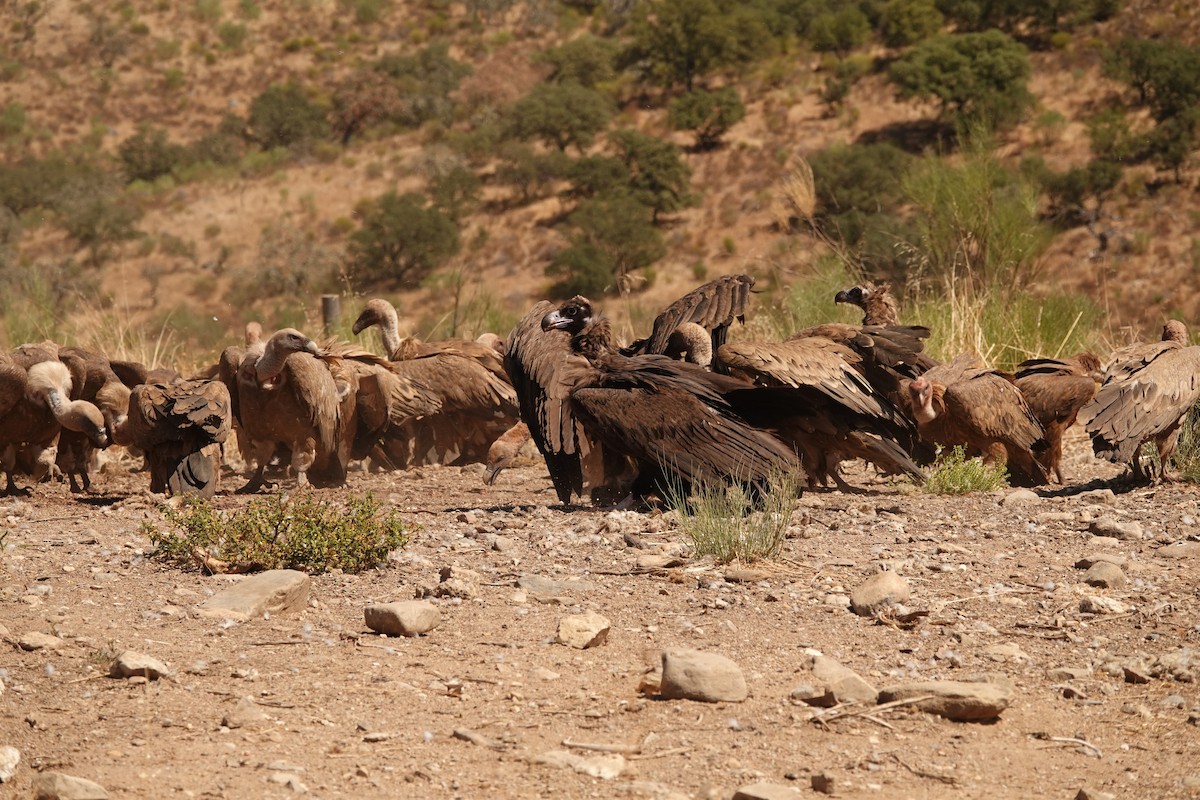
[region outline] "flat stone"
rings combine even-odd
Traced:
[[[537,594],[545,596],[551,596],[581,592],[589,592],[595,588],[592,583],[582,580],[556,580],[537,575],[522,575],[517,580],[517,586],[531,594]]]
[[[878,690],[853,670],[826,656],[821,655],[813,658],[813,675],[824,684],[829,693],[833,693],[838,703],[850,701],[869,704],[877,703]]]
[[[197,607],[198,614],[205,617],[245,621],[255,618],[261,618],[265,613],[276,614],[301,610],[307,606],[312,581],[307,574],[294,570],[271,570],[246,577],[232,586],[213,595]]]
[[[1089,530],[1094,536],[1108,537],[1122,541],[1138,541],[1144,538],[1143,526],[1138,522],[1121,522],[1108,517],[1103,517],[1090,522]]]
[[[584,756],[563,750],[549,751],[534,758],[534,762],[557,768],[568,768],[578,773],[605,780],[611,780],[620,776],[626,767],[626,759],[621,754],[609,754]]]
[[[1123,614],[1127,612],[1127,608],[1125,604],[1113,598],[1101,596],[1087,596],[1080,600],[1079,607],[1081,612],[1100,615],[1111,614]]]
[[[19,750],[13,746],[0,746],[0,783],[8,782],[13,776],[19,764],[21,756]]]
[[[124,651],[115,658],[110,666],[109,675],[116,678],[125,678],[140,677],[150,680],[156,680],[170,675],[170,670],[161,662],[149,656],[133,651]]]
[[[1117,589],[1124,587],[1127,583],[1127,579],[1121,568],[1112,562],[1104,561],[1098,561],[1089,568],[1084,576],[1084,582],[1089,585],[1101,588]]]
[[[910,590],[906,581],[893,571],[885,570],[873,575],[855,589],[850,596],[852,610],[857,614],[863,616],[876,616],[885,609],[896,604],[908,602],[910,595]]]
[[[364,608],[364,617],[366,626],[376,632],[394,636],[414,637],[431,631],[440,624],[441,617],[440,610],[431,603],[421,600],[413,600],[381,604],[374,604]]]
[[[1027,488],[1019,488],[1010,492],[1003,497],[999,503],[1003,506],[1011,506],[1022,505],[1040,501],[1041,497],[1035,492]]]
[[[562,644],[578,649],[587,649],[605,643],[611,627],[610,621],[599,613],[589,612],[588,613],[568,616],[561,619],[558,626],[556,641]]]
[[[1176,543],[1157,549],[1156,554],[1163,557],[1175,559],[1200,558],[1200,541],[1185,541]]]
[[[104,787],[92,781],[56,772],[44,772],[37,775],[32,782],[32,800],[109,800],[110,796]]]
[[[984,652],[991,660],[1003,662],[1005,661],[1029,663],[1032,659],[1017,643],[1011,642],[1006,642],[989,645],[984,648]]]
[[[1091,670],[1086,667],[1058,667],[1047,671],[1047,677],[1049,680],[1059,682],[1084,679],[1091,675]]]
[[[226,713],[220,722],[221,726],[231,729],[237,729],[252,726],[256,723],[266,720],[267,715],[251,696],[245,696],[240,699],[232,710]]]
[[[985,721],[995,719],[1012,703],[1014,692],[1011,687],[1002,683],[939,680],[907,683],[883,688],[879,694],[879,703],[883,703],[926,695],[934,695],[913,705],[924,711],[956,721]]]
[[[708,702],[742,702],[749,694],[742,671],[736,663],[722,655],[687,649],[669,649],[662,652],[662,673],[660,693],[664,699],[687,699]]]
[[[55,650],[62,648],[66,643],[63,639],[52,635],[40,632],[30,632],[21,636],[17,643],[20,648],[26,651],[35,651],[44,649]]]
[[[1123,568],[1127,563],[1127,558],[1121,555],[1106,553],[1092,553],[1081,558],[1075,562],[1075,568],[1085,570],[1089,569],[1097,563],[1102,561],[1111,563]]]
[[[1115,493],[1110,489],[1098,489],[1082,492],[1074,496],[1075,501],[1085,503],[1095,503],[1107,505],[1114,505],[1116,501]]]
[[[733,795],[732,800],[795,800],[802,796],[801,792],[793,786],[764,782],[758,782],[738,788]]]
[[[755,583],[771,578],[770,573],[762,570],[744,567],[735,567],[727,567],[724,573],[724,579],[729,582],[734,583]]]

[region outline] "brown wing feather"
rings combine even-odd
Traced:
[[[712,334],[714,353],[725,341],[727,328],[736,320],[743,322],[750,294],[755,281],[752,276],[742,274],[722,276],[698,287],[674,302],[656,317],[650,337],[626,350],[626,354],[660,354],[665,353],[670,335],[684,323],[693,323],[700,325]]]

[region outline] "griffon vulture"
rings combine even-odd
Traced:
[[[1065,433],[1075,422],[1080,409],[1094,396],[1102,376],[1099,359],[1092,353],[1081,353],[1075,356],[1060,359],[1050,358],[1029,359],[1019,364],[1015,374],[1016,384],[1034,415],[1042,426],[1049,446],[1044,452],[1036,454],[1048,471],[1052,472],[1060,485],[1064,483],[1061,466],[1062,456],[1062,440]]]
[[[1188,412],[1200,399],[1200,347],[1188,345],[1187,329],[1182,322],[1172,320],[1165,323],[1161,343],[1131,345],[1116,352],[1105,370],[1105,379],[1093,398],[1079,411],[1079,418],[1091,438],[1095,455],[1115,463],[1128,463],[1137,478],[1154,482],[1175,480],[1175,475],[1168,470],[1167,464],[1175,449],[1180,429]],[[1157,449],[1161,471],[1156,474],[1152,466],[1143,463],[1139,456],[1141,444],[1152,441]]]
[[[949,363],[932,368],[915,380],[904,379],[903,387],[908,396],[912,415],[924,439],[948,447],[963,445],[968,456],[981,455],[986,463],[1005,461],[1013,485],[1032,486],[1045,484],[1048,479],[1046,469],[1035,454],[1048,447],[1042,428],[1009,374],[982,367],[973,354],[962,354]]]

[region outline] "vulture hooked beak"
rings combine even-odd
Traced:
[[[543,331],[556,330],[564,330],[570,327],[575,321],[575,319],[566,315],[560,310],[556,310],[547,314],[541,321],[541,326]]]
[[[837,292],[834,299],[834,303],[842,303],[860,305],[863,301],[863,295],[861,287],[856,286],[849,290],[842,290]]]
[[[374,317],[368,310],[364,310],[355,321],[352,327],[352,334],[359,335],[362,331],[375,324],[377,321]]]

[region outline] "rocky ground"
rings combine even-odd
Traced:
[[[781,558],[736,568],[688,558],[688,541],[671,515],[561,508],[540,465],[509,470],[494,487],[483,486],[478,466],[353,476],[348,492],[373,491],[421,529],[390,567],[362,574],[313,575],[300,607],[238,619],[208,609],[215,595],[246,578],[183,572],[153,559],[140,522],[160,517],[144,475],[117,461],[82,498],[57,485],[38,487],[31,498],[1,501],[0,631],[7,644],[0,662],[0,796],[78,797],[104,796],[99,788],[48,781],[53,772],[94,782],[113,798],[464,797],[782,798],[786,797],[1157,798],[1200,796],[1200,620],[1198,616],[1200,492],[1193,485],[1032,493],[1018,490],[961,497],[936,496],[855,473],[863,493],[809,492],[798,503]],[[384,637],[365,626],[364,609],[420,596],[437,611],[436,625],[419,637]],[[114,660],[128,650],[150,658],[165,675],[110,677]],[[1109,479],[1116,473],[1076,451],[1066,465],[1077,480]],[[234,509],[246,499],[221,493],[217,505]],[[881,581],[885,605],[863,595]]]

